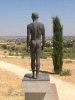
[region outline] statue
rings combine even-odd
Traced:
[[[45,44],[45,29],[43,24],[39,22],[38,21],[38,17],[39,17],[37,13],[32,13],[32,17],[31,15],[33,22],[28,25],[27,26],[27,50],[28,52],[30,47],[31,62],[32,77],[32,78],[38,78],[38,75],[40,67],[40,58],[41,48],[43,51],[43,48]],[[42,46],[41,43],[41,38],[42,40]],[[34,76],[36,75],[36,77]],[[36,71],[36,74],[35,73]]]

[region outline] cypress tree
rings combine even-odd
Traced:
[[[62,71],[63,59],[63,28],[60,23],[60,19],[56,16],[57,17],[53,17],[53,52],[52,56],[54,68],[54,72],[58,74]]]

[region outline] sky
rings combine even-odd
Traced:
[[[32,21],[31,16],[32,12],[35,12],[39,14],[39,21],[43,23],[44,23],[46,32],[46,36],[52,36],[53,32],[52,23],[52,17],[58,16],[60,19],[60,21],[63,26],[63,34],[66,36],[75,36],[75,0],[0,0],[0,36],[26,36],[27,34],[27,24],[31,23]]]

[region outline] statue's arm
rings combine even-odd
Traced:
[[[28,51],[30,44],[30,29],[28,25],[27,27],[27,51]]]
[[[43,28],[42,37],[42,50],[45,45],[45,28],[43,24]]]

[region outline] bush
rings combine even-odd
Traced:
[[[47,59],[48,55],[46,53],[42,52],[40,58],[45,59]]]
[[[60,76],[70,76],[71,74],[70,70],[66,69],[65,69],[61,71]]]
[[[52,48],[48,47],[45,47],[43,51],[44,52],[51,52],[52,54]]]
[[[11,46],[11,51],[15,51],[16,47],[15,49],[15,46]]]
[[[5,50],[7,49],[7,45],[5,44],[4,44],[0,47]]]
[[[45,45],[45,47],[50,47],[50,43],[46,42]]]
[[[69,42],[65,42],[67,43],[64,43],[64,47],[66,48],[70,48],[73,47],[73,43]]]
[[[24,52],[21,53],[21,57],[24,59],[25,56],[29,56],[30,54],[29,53],[24,51]]]

